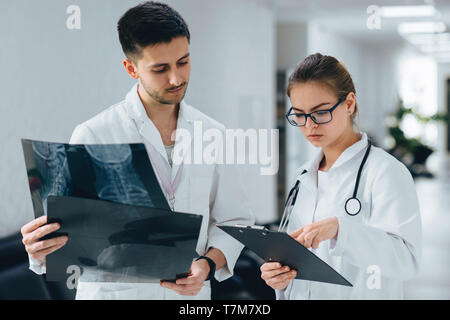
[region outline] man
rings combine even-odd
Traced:
[[[210,278],[214,276],[219,282],[232,276],[235,263],[243,246],[216,227],[215,223],[253,224],[254,218],[248,206],[243,189],[234,167],[219,164],[209,165],[183,165],[172,163],[173,149],[176,145],[173,134],[176,129],[183,129],[193,133],[194,122],[200,121],[205,129],[214,128],[224,132],[225,127],[182,101],[189,83],[190,69],[189,42],[190,34],[187,25],[181,16],[166,4],[155,2],[146,2],[128,10],[118,21],[119,38],[126,57],[123,64],[128,74],[138,82],[127,95],[125,100],[112,106],[76,128],[69,143],[79,144],[144,143],[154,169],[157,163],[162,164],[156,172],[163,190],[173,209],[177,211],[203,214],[203,221],[197,245],[197,251],[201,258],[192,262],[190,275],[173,283],[163,281],[159,284],[145,283],[85,282],[82,276],[78,285],[77,299],[176,299],[191,296],[201,299],[210,299]],[[68,237],[58,237],[50,240],[38,241],[41,237],[58,229],[56,224],[47,225],[46,215],[32,221],[22,228],[23,242],[30,257],[30,269],[41,274],[45,272],[45,256],[64,246]],[[177,186],[167,186],[163,182],[164,174],[172,180],[183,167]]]

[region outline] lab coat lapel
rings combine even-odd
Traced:
[[[133,87],[128,93],[126,97],[127,112],[129,117],[134,120],[141,136],[157,150],[160,155],[168,162],[167,156],[162,140],[161,136],[159,132],[153,123],[148,117],[145,111],[145,109],[139,97],[138,92],[138,82]]]
[[[314,159],[308,162],[303,166],[297,169],[297,179],[300,180],[299,201],[295,204],[300,207],[299,212],[302,225],[306,225],[312,223],[315,210],[317,202],[317,172],[320,162],[323,157],[323,152],[319,150],[319,152]],[[305,170],[306,170],[306,173],[302,174]]]
[[[346,162],[351,159],[368,145],[368,141],[367,134],[362,132],[362,136],[360,140],[349,147],[345,150],[344,151],[335,162],[330,170],[330,171],[340,166]]]
[[[189,110],[185,102],[181,100],[179,114],[177,124],[177,132],[176,132],[173,162],[171,177],[172,181],[174,180],[177,173],[183,162],[183,171],[187,170],[187,164],[191,163],[193,156],[191,155],[192,147],[194,136],[192,120],[190,116]],[[179,134],[180,130],[186,130],[186,133],[189,132],[191,139],[190,143],[185,143],[187,142],[182,140],[186,138],[184,137],[180,139]],[[175,160],[175,155],[182,159],[182,161]]]

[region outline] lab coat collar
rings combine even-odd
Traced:
[[[138,87],[139,83],[136,83],[128,93],[127,92],[126,98],[127,108],[127,112],[130,118],[137,120],[144,120],[148,119],[145,109],[140,98],[138,94]],[[193,115],[192,109],[183,99],[180,103],[180,108],[178,118],[191,123],[196,119]]]
[[[342,153],[333,165],[329,171],[334,170],[346,162],[351,159],[368,145],[368,141],[367,134],[363,132],[359,133],[362,135],[360,140],[349,147]],[[298,180],[302,176],[304,171],[306,171],[310,177],[315,178],[321,161],[324,155],[322,148],[316,155],[313,159],[307,162],[302,166],[296,170],[296,175]]]
[[[155,125],[147,115],[142,102],[138,94],[138,87],[139,83],[136,83],[128,93],[126,96],[126,107],[128,116],[135,121],[138,131],[159,153],[166,161],[168,166],[169,166],[167,155],[161,136]],[[178,115],[177,125],[177,129],[182,128],[192,131],[194,118],[192,107],[190,106],[182,100],[180,103],[180,107]],[[178,169],[178,165],[174,164],[172,172],[174,175]]]
[[[330,169],[331,170],[333,170],[340,166],[346,162],[353,158],[362,150],[366,148],[368,144],[368,140],[367,135],[366,133],[361,132],[361,139],[346,149],[338,158]]]

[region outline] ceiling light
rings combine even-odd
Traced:
[[[450,54],[450,43],[443,43],[445,44],[433,45],[426,45],[420,46],[420,48],[423,52],[428,53],[434,53],[445,52],[449,52]]]
[[[431,5],[421,5],[419,6],[385,6],[381,7],[381,16],[386,18],[407,17],[415,17],[434,16],[438,11]]]
[[[398,32],[402,34],[421,33],[437,33],[444,32],[446,29],[446,25],[442,22],[408,22],[406,23],[400,23],[398,27]]]

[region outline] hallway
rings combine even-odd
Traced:
[[[405,299],[450,299],[450,196],[450,158],[445,161],[441,161],[440,170],[441,174],[433,179],[427,179],[421,178],[416,180],[416,186],[421,210],[422,218],[423,247],[422,248],[422,268],[419,276],[405,284]]]

